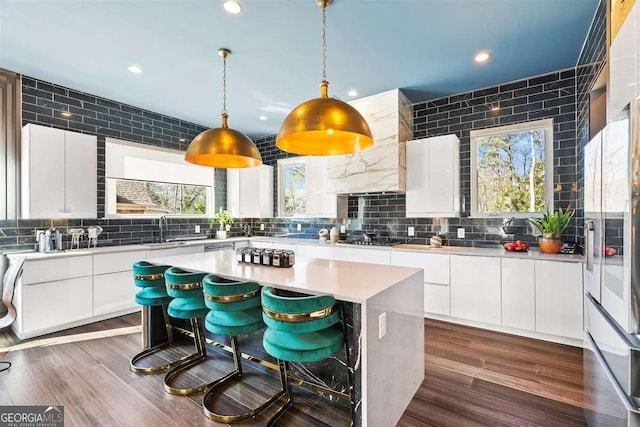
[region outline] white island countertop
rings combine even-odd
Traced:
[[[155,258],[148,259],[150,262],[169,265],[192,271],[217,274],[226,278],[254,281],[279,288],[311,294],[330,294],[339,300],[357,303],[363,303],[400,282],[414,275],[420,275],[420,283],[422,283],[423,269],[340,261],[297,257],[294,266],[289,268],[282,268],[237,262],[234,250],[221,251]]]

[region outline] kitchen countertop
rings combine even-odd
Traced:
[[[234,237],[225,239],[212,239],[190,240],[157,244],[146,244],[115,246],[107,246],[95,248],[63,251],[64,252],[43,253],[32,251],[6,252],[6,257],[11,258],[19,256],[25,256],[29,259],[43,259],[100,254],[146,250],[153,250],[166,249],[193,245],[245,241],[272,242],[289,244],[351,248],[370,250],[384,250],[439,254],[516,258],[571,262],[584,262],[584,256],[575,254],[543,254],[536,247],[524,252],[509,252],[500,247],[492,248],[485,248],[454,246],[443,246],[439,248],[435,248],[425,245],[411,245],[415,247],[401,247],[366,245],[357,245],[341,243],[322,242],[316,239],[308,239],[277,237]]]
[[[8,252],[4,253],[9,259],[21,256],[25,256],[29,259],[44,259],[61,258],[73,256],[85,256],[89,255],[141,251],[151,251],[155,250],[177,248],[187,246],[213,244],[217,243],[222,244],[228,242],[246,241],[250,239],[246,237],[235,237],[237,238],[185,240],[160,243],[113,246],[104,246],[95,248],[73,249],[60,252],[55,252],[43,253],[35,251],[24,251]]]
[[[339,300],[358,303],[363,303],[375,296],[414,275],[420,275],[420,283],[423,282],[423,270],[418,268],[403,267],[311,258],[297,257],[294,267],[282,268],[237,262],[234,250],[223,250],[214,252],[151,258],[151,262],[176,266],[186,270],[207,273],[213,272],[227,278],[254,281],[279,288],[311,294],[330,294]]]
[[[365,249],[370,250],[383,250],[402,251],[426,253],[497,257],[534,259],[570,262],[584,262],[584,256],[576,254],[545,254],[541,252],[536,248],[532,248],[525,252],[510,252],[500,247],[490,248],[467,247],[457,246],[444,246],[436,248],[425,245],[414,245],[421,248],[404,248],[391,246],[359,245],[340,243],[322,242],[315,239],[302,239],[267,237],[252,237],[250,241],[258,241],[325,246]]]

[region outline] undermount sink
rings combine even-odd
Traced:
[[[409,249],[428,250],[440,249],[443,247],[441,246],[437,246],[422,244],[398,244],[391,246],[394,248],[405,249]]]
[[[186,244],[188,242],[182,241],[176,241],[172,242],[153,243],[149,243],[143,244],[143,246],[152,247],[172,247]]]

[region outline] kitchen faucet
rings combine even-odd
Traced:
[[[164,235],[164,231],[166,227],[167,223],[167,219],[164,215],[159,218],[160,239],[160,243],[163,243]]]

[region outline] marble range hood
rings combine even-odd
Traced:
[[[374,145],[365,151],[351,155],[329,156],[327,161],[328,167],[328,175],[330,188],[338,194],[357,194],[377,192],[405,192],[405,141],[412,139],[413,129],[413,115],[410,100],[398,89],[388,91],[348,102],[360,112],[367,121],[371,129],[374,140]]]

